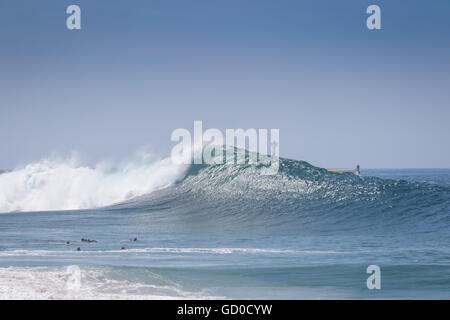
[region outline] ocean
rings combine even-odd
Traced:
[[[361,176],[333,173],[303,161],[281,159],[279,173],[275,175],[260,175],[260,167],[252,165],[209,165],[173,166],[164,159],[158,161],[131,163],[118,167],[99,166],[91,168],[68,161],[41,161],[0,175],[0,299],[353,299],[450,299],[450,169],[362,169]],[[367,268],[372,265],[380,266],[381,289],[367,288]]]

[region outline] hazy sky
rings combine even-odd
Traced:
[[[170,141],[170,133],[177,128],[193,129],[193,120],[203,120],[204,128],[280,128],[280,154],[285,157],[306,160],[321,167],[351,167],[358,163],[363,167],[450,167],[450,0],[425,1],[245,0],[168,0],[150,1],[0,0],[0,168],[10,168],[39,159],[53,152],[65,154],[76,150],[93,162],[105,158],[126,156],[145,145],[161,155],[168,154],[175,143]],[[82,12],[82,31],[69,31],[66,27],[66,7],[72,4],[80,5]],[[380,5],[382,12],[382,30],[371,31],[366,28],[366,8],[371,4]]]

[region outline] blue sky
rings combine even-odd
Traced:
[[[450,167],[450,107],[450,2],[445,0],[427,1],[331,1],[242,0],[80,1],[58,0],[48,1],[0,0],[0,168],[10,168],[36,160],[54,152],[63,154],[78,150],[91,163],[101,159],[126,157],[142,146],[148,146],[158,154],[169,154],[172,146],[170,135],[175,128],[193,129],[193,120],[203,120],[204,128],[280,128],[280,154],[285,157],[306,160],[321,167],[350,167],[358,163],[363,167]],[[72,4],[80,5],[82,12],[82,31],[66,30],[66,7]],[[366,8],[371,4],[380,5],[382,12],[382,30],[371,31],[366,28]]]

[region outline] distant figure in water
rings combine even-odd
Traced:
[[[125,247],[121,247],[121,250],[125,250]]]
[[[70,245],[70,241],[66,241],[66,245],[69,246]]]
[[[137,241],[137,237],[130,239],[131,242],[136,242]]]
[[[79,247],[78,246],[77,251],[81,251],[81,248]]]
[[[83,242],[94,243],[92,242],[98,243],[96,242],[98,241],[87,238],[82,238],[81,241]]]

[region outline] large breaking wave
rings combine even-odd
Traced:
[[[320,230],[325,231],[337,225],[349,230],[374,227],[393,228],[401,224],[419,232],[434,232],[447,227],[450,216],[450,191],[449,186],[333,173],[303,161],[280,159],[278,175],[264,175],[265,166],[250,164],[238,165],[231,163],[208,165],[174,165],[169,158],[162,160],[127,164],[115,169],[106,169],[100,165],[94,168],[79,166],[70,161],[60,162],[45,160],[5,174],[0,175],[0,212],[54,210],[89,209],[102,207],[123,212],[158,212],[162,214],[152,219],[162,219],[171,226],[182,226],[188,218],[192,226],[196,225],[200,228],[236,231],[240,228],[261,228],[287,226],[292,228],[320,226]],[[212,221],[214,225],[204,225],[208,221]]]

